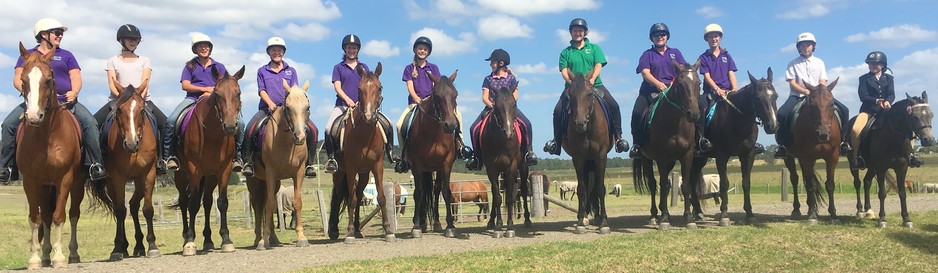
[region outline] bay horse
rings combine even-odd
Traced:
[[[334,240],[338,239],[338,224],[341,204],[345,203],[349,219],[344,243],[353,243],[356,238],[363,238],[360,223],[359,203],[363,196],[363,191],[369,180],[369,176],[374,175],[376,189],[383,189],[384,155],[384,132],[378,122],[381,103],[383,99],[382,90],[382,84],[379,78],[382,72],[382,66],[379,62],[374,72],[366,71],[362,66],[358,66],[357,71],[361,78],[359,85],[359,100],[358,105],[349,109],[349,117],[343,132],[345,136],[341,153],[337,156],[338,166],[338,171],[333,174],[333,181],[334,185],[332,194],[328,233],[330,239]],[[385,215],[385,210],[381,209],[382,225],[385,235],[385,240],[389,242],[396,240],[394,232],[391,228],[389,218],[394,215]],[[377,195],[379,206],[383,207],[386,196],[383,190],[378,190]]]
[[[21,42],[19,44],[20,56],[23,60],[22,91],[26,106],[24,122],[20,124],[16,140],[16,159],[22,175],[22,183],[27,198],[31,235],[29,248],[31,255],[27,264],[27,269],[37,269],[50,264],[55,268],[67,267],[67,263],[80,263],[77,236],[77,223],[80,217],[80,205],[84,195],[84,186],[89,174],[81,167],[80,128],[72,113],[57,100],[54,78],[50,63],[54,55],[54,49],[42,55],[39,51],[28,52]],[[72,198],[68,213],[71,230],[71,239],[68,246],[69,254],[68,261],[64,256],[62,246],[62,236],[66,214],[65,207],[70,194]],[[103,180],[94,192],[98,198],[107,198],[103,193]]]
[[[786,167],[789,171],[794,196],[793,209],[791,216],[794,220],[801,217],[800,206],[798,195],[798,178],[795,160],[797,158],[804,177],[807,195],[808,213],[808,225],[817,224],[818,209],[818,200],[824,198],[820,188],[820,181],[815,171],[814,167],[817,160],[824,159],[826,168],[826,177],[825,186],[828,196],[828,210],[834,223],[838,222],[834,200],[834,176],[840,155],[841,124],[836,117],[832,91],[838,82],[839,78],[828,85],[821,84],[814,86],[806,83],[806,88],[811,92],[806,97],[794,120],[792,144],[784,160]]]
[[[701,83],[696,72],[700,65],[699,59],[694,65],[671,62],[676,75],[670,87],[661,93],[656,103],[648,109],[648,119],[652,121],[647,130],[648,141],[641,149],[643,158],[633,160],[633,177],[635,186],[640,192],[644,192],[646,180],[651,197],[651,225],[657,224],[659,229],[667,229],[671,226],[667,200],[672,184],[668,177],[678,160],[681,164],[681,175],[683,183],[681,189],[684,200],[684,216],[688,228],[695,228],[699,216],[692,212],[700,211],[700,203],[697,197],[697,181],[692,178],[692,167],[695,145],[695,129],[694,124],[700,115],[698,103]],[[656,183],[652,163],[656,161],[660,182],[660,195],[658,207],[655,206]],[[662,213],[658,215],[659,208]]]
[[[491,215],[487,227],[493,229],[495,237],[500,237],[501,233],[505,232],[504,236],[510,238],[515,236],[513,217],[518,191],[522,179],[527,180],[527,172],[522,176],[520,172],[520,165],[527,165],[522,162],[520,124],[516,121],[517,115],[517,104],[512,93],[518,87],[514,84],[509,87],[499,87],[489,93],[494,100],[492,109],[483,121],[479,153],[481,162],[485,169],[491,186],[492,196]],[[507,226],[504,231],[501,215],[502,197],[500,192],[504,189],[507,218]],[[530,227],[530,221],[528,217],[526,224]],[[500,183],[500,177],[504,179],[504,184]]]
[[[458,92],[453,82],[457,78],[458,69],[449,76],[442,76],[438,78],[431,73],[427,73],[433,84],[431,95],[427,98],[418,103],[409,133],[407,147],[407,160],[410,164],[415,186],[414,194],[415,206],[412,234],[414,238],[422,237],[422,233],[427,231],[427,216],[434,220],[434,230],[442,230],[439,220],[439,211],[436,206],[441,195],[445,202],[447,227],[444,235],[451,238],[455,236],[454,218],[451,211],[452,195],[449,185],[453,162],[455,161],[455,138],[459,125],[455,112]]]
[[[863,142],[870,145],[861,145],[859,152],[866,161],[868,169],[864,180],[865,207],[861,206],[860,195],[860,182],[858,170],[851,170],[857,195],[857,215],[860,216],[870,209],[870,190],[872,175],[876,174],[879,190],[880,209],[878,226],[882,228],[886,227],[884,203],[887,192],[884,182],[886,178],[888,169],[893,169],[896,174],[896,181],[906,181],[909,157],[913,149],[909,139],[916,137],[920,139],[922,146],[931,146],[935,144],[935,138],[932,132],[932,122],[933,114],[928,103],[927,94],[923,91],[920,97],[912,97],[907,94],[907,98],[897,102],[879,116],[880,120],[877,125],[870,129]],[[906,204],[906,186],[897,188],[901,206],[901,216],[905,227],[911,228],[913,224],[909,217]]]
[[[705,130],[705,135],[713,144],[712,150],[694,159],[693,175],[695,179],[703,179],[703,174],[702,170],[709,158],[716,158],[716,166],[719,176],[719,193],[720,213],[718,217],[720,226],[727,226],[731,224],[728,213],[728,197],[729,181],[727,173],[727,164],[731,156],[739,157],[744,195],[744,208],[747,220],[755,217],[752,211],[750,192],[752,167],[755,159],[758,134],[760,120],[764,131],[768,134],[774,134],[778,128],[776,116],[777,109],[776,102],[778,95],[772,83],[773,75],[771,68],[767,68],[767,78],[757,79],[748,73],[750,83],[737,91],[729,93],[726,97],[728,101],[720,100],[714,107],[714,113]],[[699,180],[698,185],[704,181]]]
[[[124,89],[116,100],[113,115],[113,124],[106,130],[107,136],[105,146],[107,153],[105,165],[109,171],[107,182],[107,191],[111,207],[117,224],[113,251],[112,249],[110,260],[117,261],[130,256],[128,252],[129,243],[126,238],[125,223],[128,209],[124,206],[125,194],[125,185],[128,180],[133,180],[135,188],[129,204],[134,223],[136,244],[133,256],[157,257],[161,255],[157,245],[153,225],[154,210],[152,196],[156,181],[157,139],[153,125],[145,109],[145,100],[132,85]],[[141,201],[143,201],[143,212],[147,227],[147,242],[146,249],[143,243],[144,235],[141,228],[139,216]]]
[[[211,238],[210,217],[212,202],[212,194],[216,186],[218,187],[217,205],[220,214],[219,233],[222,239],[221,252],[235,252],[234,245],[230,238],[227,224],[228,194],[228,183],[232,170],[232,161],[235,151],[235,136],[241,105],[241,89],[238,81],[244,74],[244,66],[233,75],[228,75],[227,70],[223,76],[212,66],[212,74],[216,79],[215,89],[210,95],[198,101],[191,109],[192,121],[181,130],[186,133],[180,135],[183,144],[176,149],[180,162],[180,170],[175,172],[175,185],[179,194],[177,206],[182,211],[184,244],[182,254],[186,256],[196,255],[195,236],[195,226],[200,203],[205,207],[205,217],[203,233],[203,251],[211,251],[215,248]]]
[[[605,206],[605,174],[607,155],[612,146],[612,141],[608,119],[605,114],[601,101],[602,92],[597,92],[588,80],[595,71],[591,71],[586,75],[569,72],[568,76],[573,82],[563,91],[564,95],[569,97],[568,121],[566,131],[567,140],[562,145],[564,150],[571,156],[578,181],[577,190],[579,194],[576,233],[581,234],[586,232],[586,226],[590,224],[587,215],[592,213],[600,234],[605,234],[610,232],[607,221]]]
[[[293,179],[293,201],[291,210],[295,212],[294,219],[296,219],[295,231],[297,235],[296,247],[309,246],[302,222],[302,193],[307,157],[306,128],[309,121],[309,100],[307,94],[309,86],[308,80],[303,86],[290,86],[284,78],[282,83],[286,91],[286,97],[283,106],[275,109],[262,129],[264,133],[259,147],[260,157],[254,157],[255,174],[247,178],[248,189],[251,195],[251,202],[255,215],[256,250],[263,250],[279,244],[270,236],[276,236],[273,232],[273,219],[278,202],[277,193],[281,187],[281,179]]]

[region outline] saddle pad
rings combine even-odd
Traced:
[[[343,151],[344,147],[345,139],[345,133],[344,128],[350,123],[354,125],[354,120],[352,117],[352,108],[348,108],[343,114],[336,118],[332,125],[331,137],[336,140],[338,140],[338,151]],[[384,144],[389,143],[382,122],[376,122],[376,128],[381,134]],[[377,118],[384,118],[382,112],[377,113],[382,116]]]
[[[179,137],[185,134],[187,128],[189,123],[190,123],[195,111],[192,111],[204,100],[199,98],[196,102],[184,109],[181,115],[182,118],[177,122],[177,130]],[[181,137],[178,139],[182,139]]]
[[[72,111],[65,111],[67,115],[73,122],[76,127],[78,135],[78,140],[80,144],[83,137],[81,127],[76,117]],[[17,144],[21,142],[23,136],[20,132],[27,126],[23,121],[23,118],[25,118],[25,113],[23,113],[20,118],[20,121],[16,132],[15,140]]]
[[[108,133],[111,127],[115,121],[112,110],[112,114],[109,114],[106,120],[102,130],[100,132],[100,140],[103,145],[101,145],[102,151],[105,155],[108,151],[108,145],[106,144],[109,140],[108,138],[109,134]],[[147,118],[150,122],[151,127],[154,133],[155,140],[157,138],[157,143],[161,143],[160,130],[159,132],[155,118],[152,112],[144,108],[144,112]]]
[[[718,106],[716,105],[723,102],[721,101],[716,101],[707,109],[705,123],[705,127],[709,127],[712,120],[714,116],[716,107]]]
[[[800,115],[800,109],[805,103],[806,99],[801,99],[797,102],[796,102],[792,108],[792,116],[789,123],[792,133],[796,125],[797,120]],[[837,121],[837,124],[843,124],[841,118],[839,114],[837,105],[835,103],[834,108],[834,112],[835,110],[834,116]],[[842,133],[846,128],[841,128]]]

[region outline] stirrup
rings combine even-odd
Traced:
[[[774,158],[779,159],[783,159],[787,157],[787,149],[783,146],[779,145],[776,150],[773,156]]]
[[[8,184],[11,179],[12,175],[12,168],[8,167],[0,169],[0,183],[4,184],[4,185]]]
[[[481,169],[481,165],[479,159],[475,157],[471,157],[466,163],[466,167],[468,170],[475,171],[480,171]]]
[[[544,151],[550,154],[556,155],[560,155],[561,149],[561,148],[557,143],[555,140],[550,140],[545,144]]]
[[[845,141],[846,142],[842,142],[840,146],[840,154],[841,156],[845,156],[850,152],[852,151],[852,148],[849,143]]]
[[[909,163],[909,167],[915,168],[920,167],[925,164],[924,158],[921,157],[913,153],[910,157]]]
[[[162,175],[166,173],[167,171],[167,166],[166,160],[158,160],[156,166],[156,171],[157,175]]]
[[[317,177],[317,175],[316,168],[312,165],[306,165],[305,170],[305,176],[308,178],[313,178]]]
[[[615,149],[617,153],[621,153],[627,151],[629,151],[629,143],[624,139],[620,137],[616,142]]]
[[[96,181],[107,178],[107,174],[106,171],[103,166],[99,163],[93,163],[89,168],[89,174],[90,178],[92,181]]]
[[[758,143],[757,143],[754,145],[755,153],[756,155],[765,153],[765,148],[762,144]]]
[[[409,171],[410,171],[410,167],[408,161],[402,159],[395,163],[394,170],[397,173],[405,173]]]
[[[703,137],[698,138],[697,149],[700,152],[704,153],[705,152],[709,152],[712,148],[712,144],[707,138]]]
[[[254,173],[253,164],[249,162],[245,164],[244,165],[241,171],[244,176],[249,177],[254,176]]]
[[[458,156],[459,159],[467,159],[472,157],[473,155],[473,150],[469,146],[463,145],[460,150]]]
[[[232,161],[232,172],[241,172],[243,169],[243,164],[241,160],[242,159],[236,158],[233,160]]]
[[[175,171],[179,170],[178,161],[177,157],[171,156],[165,160],[166,162],[167,171]]]
[[[338,170],[337,161],[333,158],[329,158],[326,163],[325,168],[325,172],[328,173],[334,173]]]
[[[538,159],[536,155],[533,151],[529,151],[525,156],[525,162],[527,165],[528,166],[534,166],[538,164]]]
[[[638,159],[643,157],[641,153],[639,145],[634,145],[636,146],[633,146],[629,153],[629,157],[632,158]]]

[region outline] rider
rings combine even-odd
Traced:
[[[588,24],[583,18],[575,18],[569,23],[568,30],[571,38],[570,45],[560,52],[559,68],[565,83],[565,89],[571,85],[573,79],[568,75],[568,71],[574,74],[581,74],[585,75],[593,70],[592,78],[587,79],[593,86],[594,91],[602,91],[602,98],[608,109],[615,140],[615,148],[617,152],[628,151],[628,142],[621,137],[621,116],[618,104],[603,84],[599,74],[607,63],[605,56],[599,45],[590,42],[588,38]],[[545,144],[544,151],[556,155],[560,155],[564,134],[566,128],[563,121],[569,98],[561,91],[561,96],[553,112],[554,139],[549,141]]]
[[[168,125],[170,136],[163,139],[164,150],[175,145],[173,135],[177,133],[174,129],[175,124],[185,108],[196,103],[198,99],[210,96],[215,90],[216,80],[212,73],[213,66],[219,75],[225,75],[227,71],[224,65],[210,57],[213,50],[213,44],[209,36],[202,33],[195,33],[191,38],[191,52],[197,56],[187,61],[182,71],[180,82],[183,91],[186,92],[186,96],[177,106],[171,114]],[[243,132],[244,124],[239,118],[235,135],[236,155],[233,161],[232,171],[239,172],[242,170],[242,159],[241,154],[243,138]],[[170,149],[171,152],[176,149]]]
[[[783,145],[790,144],[791,139],[790,124],[789,119],[795,103],[811,92],[804,86],[809,85],[814,86],[827,83],[827,74],[824,62],[813,54],[816,48],[816,38],[811,32],[804,32],[799,35],[796,41],[796,45],[799,55],[789,63],[786,72],[786,77],[791,90],[789,98],[778,110],[779,129],[776,133],[776,139],[779,146],[774,156],[781,159],[787,155],[787,148]],[[845,155],[852,149],[848,141],[846,130],[849,119],[849,109],[834,97],[833,102],[840,118],[842,131],[841,155]]]
[[[298,77],[295,69],[283,59],[286,51],[286,45],[284,39],[280,37],[270,37],[267,42],[266,52],[270,59],[268,63],[258,68],[257,75],[258,94],[261,99],[258,104],[258,109],[245,128],[256,132],[262,128],[255,128],[262,118],[271,114],[279,107],[285,103],[286,95],[286,90],[283,84],[284,79],[290,87],[298,84]],[[312,178],[316,176],[316,171],[314,165],[316,146],[318,136],[312,133],[317,131],[311,127],[313,123],[307,123],[306,132],[306,142],[308,155],[305,170],[305,176]],[[254,138],[257,134],[247,130],[242,146],[245,162],[242,173],[247,176],[253,176],[254,172],[253,166]]]
[[[73,112],[80,125],[82,133],[82,149],[85,153],[83,157],[84,165],[89,167],[89,173],[91,180],[96,181],[108,177],[102,163],[103,159],[99,142],[99,132],[93,116],[78,100],[82,85],[81,70],[76,58],[70,51],[60,48],[61,42],[68,28],[54,18],[43,18],[36,22],[34,28],[34,36],[38,45],[28,51],[31,53],[37,51],[43,54],[54,50],[54,56],[50,64],[53,71],[54,79],[58,101]],[[14,160],[16,131],[21,117],[25,110],[25,102],[13,108],[2,124],[2,156],[0,156],[0,182],[7,183],[12,175],[11,167],[15,164]],[[22,80],[24,59],[20,57],[17,61],[13,81],[14,87],[22,93],[25,84]]]
[[[478,158],[479,147],[477,145],[482,139],[476,139],[476,129],[478,125],[490,112],[494,108],[493,93],[498,88],[502,87],[509,88],[513,86],[516,88],[512,92],[516,102],[518,98],[518,81],[508,66],[510,63],[510,56],[507,51],[500,49],[496,49],[491,53],[490,57],[485,60],[490,62],[491,74],[485,77],[482,84],[482,100],[485,105],[485,107],[470,128],[470,134],[475,152],[466,164],[466,168],[470,170],[481,170],[481,165]],[[537,165],[537,157],[533,152],[531,135],[533,135],[532,131],[531,124],[527,117],[516,107],[516,116],[522,121],[523,131],[525,135],[523,139],[525,143],[522,147],[522,152],[525,152],[525,162],[528,166]]]
[[[687,64],[682,54],[677,48],[669,47],[667,43],[670,37],[669,28],[663,23],[654,23],[649,30],[649,38],[654,45],[642,53],[635,72],[641,74],[643,79],[638,96],[633,107],[631,119],[631,130],[635,144],[629,155],[633,158],[641,158],[640,148],[645,142],[644,132],[645,126],[642,121],[642,116],[649,106],[660,93],[668,89],[676,76],[674,67],[671,63]],[[700,134],[694,133],[698,139],[697,150],[705,153],[711,148],[710,142]]]
[[[325,146],[328,157],[325,167],[325,173],[335,173],[338,169],[338,165],[335,159],[335,154],[338,148],[331,133],[333,124],[336,118],[342,115],[348,109],[356,106],[359,100],[359,85],[361,77],[356,70],[360,64],[365,71],[370,71],[366,64],[360,62],[358,57],[361,46],[360,38],[356,35],[352,34],[348,34],[343,38],[341,46],[344,52],[341,62],[335,65],[332,74],[332,81],[336,94],[336,100],[335,105],[328,118],[325,130]],[[387,142],[385,145],[385,152],[392,164],[395,160],[391,155],[393,140],[393,129],[386,117],[383,113],[379,111],[379,121],[385,131]]]
[[[117,40],[122,46],[121,53],[109,58],[107,64],[107,76],[110,93],[109,102],[100,108],[93,116],[99,124],[104,124],[109,114],[115,106],[115,101],[127,86],[134,86],[138,93],[146,100],[145,109],[153,115],[161,136],[164,137],[168,135],[167,119],[164,113],[150,100],[149,91],[149,84],[152,70],[150,58],[136,55],[135,51],[138,47],[142,37],[139,28],[131,24],[126,24],[119,27],[116,34]],[[168,169],[173,171],[179,168],[175,158],[169,159],[170,152],[167,146],[157,150],[161,158],[157,163],[157,174],[165,174]]]
[[[705,27],[704,40],[708,43],[709,48],[699,56],[700,65],[699,72],[704,76],[703,91],[699,101],[700,109],[702,114],[696,124],[696,131],[699,136],[703,136],[707,112],[717,98],[716,96],[725,97],[730,92],[735,92],[738,88],[735,73],[737,69],[734,59],[725,48],[721,47],[723,35],[723,31],[721,26],[717,24],[710,24]]]

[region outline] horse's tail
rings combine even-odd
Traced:
[[[815,181],[817,181],[818,187],[816,191],[815,192],[815,197],[820,201],[816,202],[823,207],[826,206],[827,201],[825,195],[826,191],[826,187],[825,183],[822,183],[820,179],[820,175],[816,170],[815,172]]]
[[[636,192],[642,195],[648,190],[647,185],[644,178],[642,165],[642,159],[638,158],[633,158],[632,162],[633,184]]]
[[[91,199],[94,200],[91,206],[94,210],[98,208],[104,208],[108,213],[113,214],[116,205],[114,200],[112,200],[108,193],[108,179],[100,179],[96,181],[90,181],[88,192],[95,198]]]

